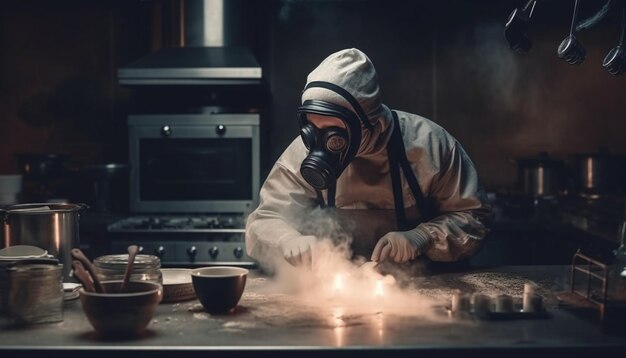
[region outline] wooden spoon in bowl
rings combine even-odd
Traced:
[[[93,285],[95,289],[95,292],[101,293],[105,292],[99,280],[92,263],[86,256],[79,248],[73,248],[71,251],[71,255],[73,259],[78,260],[87,271],[91,277],[93,281]]]
[[[139,252],[139,249],[137,245],[130,245],[127,249],[129,255],[128,259],[128,263],[126,269],[122,284],[120,288],[120,292],[127,292],[131,274],[132,272],[134,261],[136,256]]]
[[[78,260],[73,260],[72,263],[73,270],[73,274],[78,280],[82,285],[85,291],[90,292],[96,292],[95,288],[90,275],[85,269],[81,262]]]

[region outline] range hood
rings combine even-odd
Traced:
[[[180,3],[181,47],[169,47],[160,49],[119,68],[117,72],[118,82],[123,85],[224,85],[257,84],[261,82],[262,70],[250,49],[242,46],[233,45],[233,30],[228,27],[242,24],[232,17],[236,16],[238,2],[231,0],[185,0]]]
[[[260,83],[262,75],[262,70],[251,52],[247,48],[241,47],[181,47],[179,48],[165,48],[152,53],[136,61],[118,69],[118,80],[120,84],[133,85],[175,85],[198,84],[251,84]]]

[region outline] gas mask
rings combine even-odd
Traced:
[[[361,142],[361,123],[355,114],[341,106],[319,100],[307,100],[298,109],[298,118],[301,129],[301,137],[305,146],[310,152],[302,162],[300,171],[305,180],[313,187],[320,190],[325,189],[334,184],[337,179],[350,162],[354,159]],[[346,128],[336,127],[318,128],[307,120],[307,114],[314,114],[338,118],[344,123]]]
[[[296,110],[301,130],[301,137],[309,153],[302,163],[300,171],[304,179],[317,190],[334,188],[337,179],[354,158],[361,144],[362,128],[370,130],[374,127],[369,121],[367,116],[356,99],[347,91],[341,87],[329,82],[321,81],[312,81],[305,86],[304,90],[314,87],[321,87],[332,91],[340,95],[350,104],[357,114],[342,106],[321,100],[307,100]],[[308,121],[307,114],[314,114],[338,118],[345,124],[345,128],[338,127],[318,128]]]

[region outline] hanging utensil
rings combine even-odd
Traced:
[[[79,261],[86,269],[91,276],[95,288],[95,292],[101,293],[105,292],[100,282],[93,266],[91,262],[84,254],[79,248],[75,248],[71,250],[71,254],[74,259]]]
[[[626,35],[626,6],[624,6],[622,10],[622,20],[621,24],[622,30],[618,46],[614,47],[605,57],[603,61],[603,66],[611,75],[616,76],[622,75],[626,66],[626,55],[623,48],[624,43],[624,39]]]
[[[564,60],[571,65],[576,65],[581,63],[585,60],[586,56],[586,51],[582,44],[578,41],[574,35],[575,30],[576,20],[578,13],[579,4],[580,0],[575,0],[574,10],[569,34],[560,44],[557,51],[558,57]]]
[[[576,31],[581,31],[589,29],[595,26],[608,15],[612,7],[616,0],[606,0],[605,4],[595,13],[586,19],[579,22],[576,26]]]
[[[127,292],[135,258],[138,253],[139,253],[139,249],[137,245],[130,245],[127,249],[129,255],[128,259],[128,263],[126,269],[123,280],[120,290],[120,292]]]
[[[524,7],[514,9],[509,16],[505,28],[504,34],[510,48],[518,52],[523,53],[528,52],[532,45],[531,39],[529,33],[529,26],[533,11],[536,4],[536,0],[529,0]]]

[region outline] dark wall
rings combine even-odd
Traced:
[[[147,49],[142,40],[142,27],[145,21],[136,17],[140,2],[114,1],[101,1],[87,2],[78,0],[48,1],[28,0],[3,4],[0,14],[0,107],[2,111],[0,119],[0,173],[12,173],[18,171],[15,153],[68,153],[76,161],[111,160],[126,160],[125,115],[124,111],[127,93],[115,83],[116,64],[144,53]]]
[[[574,153],[594,151],[603,146],[616,153],[626,153],[626,76],[613,78],[601,66],[603,56],[619,41],[619,18],[617,9],[603,23],[578,35],[589,54],[581,65],[570,66],[556,56],[557,46],[569,31],[573,1],[559,0],[539,3],[534,13],[532,31],[533,49],[523,56],[509,50],[502,36],[508,14],[523,1],[478,0],[403,1],[399,0],[249,0],[256,16],[253,26],[244,24],[251,32],[249,43],[261,63],[269,96],[263,119],[263,147],[262,176],[266,175],[272,164],[298,132],[294,114],[308,73],[328,54],[346,47],[358,47],[368,54],[378,68],[384,100],[390,107],[425,115],[445,127],[461,141],[475,162],[485,183],[492,190],[514,186],[516,169],[509,159],[536,155],[539,151],[548,151],[552,156],[566,158]],[[126,160],[125,118],[132,105],[132,90],[116,85],[116,68],[164,44],[168,28],[155,27],[154,8],[166,4],[168,0],[102,1],[63,0],[59,1],[26,0],[3,4],[0,16],[0,109],[0,174],[17,171],[14,152],[67,152],[81,161]],[[597,2],[586,2],[580,17],[591,15]]]

